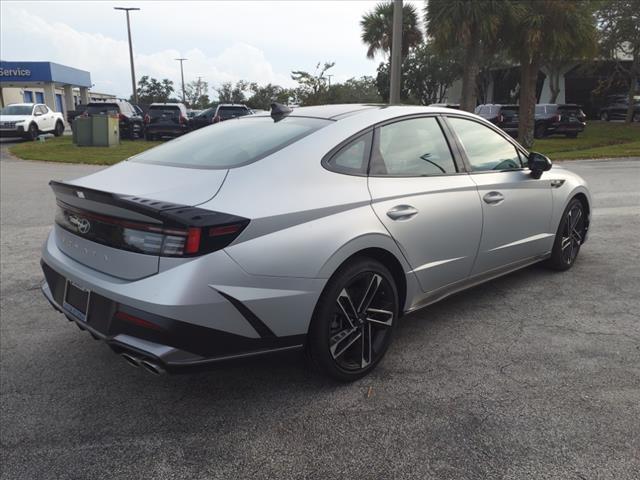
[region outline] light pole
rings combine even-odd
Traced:
[[[127,27],[130,59],[132,86],[134,104],[138,103],[136,84],[132,43],[129,12],[134,11],[140,10],[140,8],[124,7],[113,7],[117,10],[122,10],[126,12]]]
[[[183,68],[183,61],[188,60],[187,58],[178,58],[174,60],[176,60],[180,62],[181,77],[182,87],[182,98],[184,104],[186,100],[185,91],[184,79]]]
[[[400,104],[401,65],[402,61],[402,29],[403,25],[402,20],[403,8],[403,4],[402,0],[394,0],[393,9],[393,23],[392,40],[391,63],[390,88],[390,96],[389,100],[390,104]]]

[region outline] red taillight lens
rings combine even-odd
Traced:
[[[126,120],[127,117],[124,114],[120,113],[119,112],[118,117],[119,121],[123,121]]]
[[[118,319],[137,326],[139,327],[161,331],[165,330],[160,326],[147,320],[141,318],[122,311],[117,311],[114,316]]]
[[[144,117],[144,122],[145,124],[149,124],[150,122],[150,117],[147,113]]]
[[[216,115],[217,116],[213,117],[212,123],[219,123],[221,119],[220,120],[220,116]]]
[[[553,119],[554,122],[559,122],[561,121],[561,117],[560,114],[558,114],[554,116]]]
[[[498,118],[498,122],[501,123],[505,122],[504,121],[504,117],[501,113]]]
[[[195,228],[189,228],[187,238],[185,243],[184,252],[186,254],[194,254],[199,252],[201,241],[201,228],[197,227]]]
[[[86,111],[82,113],[81,116],[84,117],[88,117],[89,115],[90,114]]]
[[[182,115],[180,115],[179,119],[179,123],[182,125],[186,123],[187,121],[187,119]]]

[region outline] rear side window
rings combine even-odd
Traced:
[[[170,116],[179,116],[181,112],[179,106],[151,106],[148,113],[151,117]]]
[[[371,149],[371,145],[373,134],[372,132],[368,132],[354,140],[339,150],[327,163],[330,170],[341,173],[357,175],[366,174],[368,161]]]
[[[249,110],[244,107],[220,107],[218,113],[221,119],[228,119],[243,116],[249,114]]]
[[[492,129],[477,122],[459,118],[448,117],[448,120],[463,146],[467,157],[473,171],[496,171],[523,167],[521,159],[514,145]]]
[[[377,138],[373,149],[371,174],[381,176],[419,176],[438,175],[456,173],[456,167],[450,150],[441,128],[435,118],[419,118],[401,121],[379,127]]]
[[[231,120],[200,129],[151,149],[131,158],[135,162],[190,168],[215,169],[224,169],[238,167],[261,159],[333,122],[329,120],[315,118],[287,117],[276,122],[270,117],[251,117],[241,119]]]

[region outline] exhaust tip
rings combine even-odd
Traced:
[[[126,353],[122,353],[121,355],[126,362],[132,366],[137,367],[141,366],[141,359],[138,358],[130,354]]]
[[[146,370],[151,373],[155,375],[161,375],[165,373],[165,369],[156,363],[152,362],[148,360],[142,360],[141,362],[141,366]]]

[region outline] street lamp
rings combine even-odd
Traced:
[[[184,104],[186,101],[184,80],[183,67],[183,61],[188,60],[187,58],[176,58],[175,60],[179,61],[180,63],[181,74],[182,90],[182,98]]]
[[[132,87],[134,104],[138,103],[135,74],[133,53],[131,33],[129,11],[135,11],[140,10],[140,8],[124,7],[114,7],[115,10],[121,10],[126,12],[126,16],[129,48],[130,60],[131,71]]]

